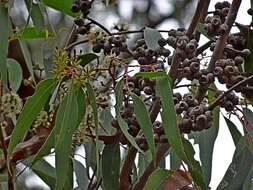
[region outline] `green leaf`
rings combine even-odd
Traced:
[[[0,29],[0,53],[0,75],[2,83],[4,88],[7,89],[7,64],[6,60],[8,52],[8,39],[10,31],[10,23],[8,9],[3,7],[4,6],[0,5],[0,24],[1,22]]]
[[[43,159],[38,161],[36,164],[32,165],[32,158],[30,158],[23,161],[22,162],[22,163],[31,168],[33,172],[41,178],[50,188],[50,189],[54,189],[55,186],[56,174],[55,168],[48,163],[48,162]]]
[[[242,136],[242,135],[239,130],[238,130],[236,126],[231,120],[227,118],[223,115],[223,116],[228,127],[234,143],[235,145],[235,147],[238,143]]]
[[[199,151],[200,149],[199,155],[200,153],[200,158],[202,165],[203,175],[204,173],[206,183],[209,184],[211,180],[212,168],[212,162],[213,152],[215,141],[217,137],[219,129],[219,113],[220,111],[217,107],[213,112],[213,123],[210,129],[204,130],[203,130],[200,132],[192,132],[189,136],[194,139],[195,143],[197,143],[199,146]]]
[[[170,149],[170,168],[171,170],[175,170],[179,169],[181,165],[181,161],[183,161],[176,155],[178,154],[176,154],[174,149]]]
[[[232,162],[229,166],[222,180],[217,188],[217,190],[235,190],[242,189],[242,188],[244,181],[247,177],[252,167],[253,161],[253,154],[252,154],[247,146],[247,141],[252,144],[252,140],[247,138],[246,136],[241,138],[236,147],[236,149],[234,153]]]
[[[69,167],[69,157],[71,150],[72,136],[75,130],[79,124],[78,121],[78,112],[77,91],[73,88],[72,88],[60,106],[57,115],[58,118],[56,119],[55,128],[59,130],[59,134],[57,136],[55,148],[55,156],[56,172],[57,176],[56,185],[56,190],[62,190],[64,187],[65,183],[68,178],[67,174],[70,168]]]
[[[96,59],[98,59],[98,56],[96,54],[92,53],[89,53],[79,56],[79,58],[81,61],[80,65],[84,66]]]
[[[204,27],[204,24],[202,23],[198,23],[196,29],[199,33],[203,34],[205,37],[210,38],[207,33],[207,32]]]
[[[43,0],[43,2],[45,5],[57,10],[64,14],[74,17],[80,15],[80,13],[73,13],[71,10],[72,5],[73,1],[71,0]]]
[[[85,115],[86,111],[87,103],[87,98],[85,93],[81,87],[78,91],[77,95],[78,105],[78,123],[80,123],[83,119]]]
[[[12,59],[7,59],[8,76],[10,88],[13,90],[11,91],[17,92],[22,82],[23,78],[22,69],[20,65],[16,60]]]
[[[170,86],[168,77],[159,77],[158,79],[157,77],[156,92],[159,97],[160,95],[162,110],[161,115],[163,123],[165,134],[172,148],[174,149],[178,156],[184,160],[186,159],[186,155],[185,154],[180,132],[178,127],[177,124],[177,116],[175,111],[172,93],[171,87]]]
[[[145,155],[141,154],[138,154],[138,177],[140,177],[142,175],[149,163],[145,158]]]
[[[188,163],[189,169],[190,172],[194,182],[203,190],[207,190],[208,189],[205,181],[203,175],[202,169],[199,162],[194,158],[195,152],[193,147],[191,143],[187,140],[183,138],[184,149],[187,156]]]
[[[135,74],[135,76],[147,78],[151,78],[160,77],[166,76],[168,75],[164,72],[139,72]]]
[[[149,49],[154,50],[160,47],[158,44],[158,41],[161,37],[162,39],[162,37],[158,30],[147,27],[146,27],[144,31],[144,37],[146,44],[148,48]]]
[[[199,186],[204,190],[207,189],[206,185],[203,178],[201,168],[198,163],[194,158],[194,150],[191,145],[188,141],[184,140],[184,145],[183,143],[181,135],[179,129],[177,125],[177,116],[175,111],[172,93],[168,77],[159,77],[158,79],[157,77],[156,91],[158,96],[160,96],[161,100],[162,110],[161,115],[163,123],[165,134],[169,142],[169,143],[174,150],[177,155],[188,164],[190,171],[195,183]]]
[[[249,122],[251,127],[245,127],[247,132],[251,138],[252,136],[253,138],[253,127],[252,129],[253,125],[253,112],[247,108],[244,108],[243,111],[243,113],[247,120],[247,122]]]
[[[38,4],[33,3],[33,1],[31,0],[25,0],[25,3],[28,11],[31,17],[36,30],[40,31],[41,30],[43,29],[44,25],[44,19],[43,14]],[[38,3],[40,3],[39,1]]]
[[[119,188],[119,182],[120,164],[120,148],[118,143],[116,144],[106,144],[103,151],[102,156],[102,176],[104,188],[106,190],[118,190]]]
[[[128,126],[127,124],[121,116],[121,112],[123,100],[123,82],[121,79],[116,85],[115,89],[116,103],[115,107],[116,113],[116,117],[121,130],[127,139],[131,144],[134,147],[140,152],[143,154],[144,154],[142,150],[140,149],[136,143],[134,138],[128,133]]]
[[[149,116],[148,112],[144,103],[137,95],[133,94],[131,94],[132,100],[133,100],[134,112],[137,120],[139,124],[141,129],[142,129],[143,133],[147,140],[147,143],[150,149],[152,154],[152,157],[155,161],[155,144],[153,136],[153,130],[152,123]]]
[[[31,75],[33,80],[35,80],[34,75],[33,69],[33,65],[31,55],[29,50],[25,41],[21,40],[19,40],[20,45],[23,55],[25,59],[26,64],[30,74]]]
[[[74,170],[76,177],[76,181],[81,190],[83,190],[87,189],[89,182],[89,180],[86,172],[87,168],[84,167],[82,163],[77,160],[74,160]]]
[[[51,37],[52,36],[47,29],[38,30],[37,28],[33,27],[28,27],[24,28],[24,29],[17,32],[12,35],[12,39],[20,39],[24,40],[41,39],[47,39]]]
[[[4,174],[0,174],[0,182],[2,183],[3,182],[7,182],[8,180],[8,176]],[[1,187],[1,186],[0,185],[0,187]]]
[[[9,159],[14,149],[19,142],[24,136],[27,131],[30,127],[32,123],[36,118],[42,109],[44,107],[50,96],[57,84],[57,80],[55,79],[48,79],[41,81],[37,86],[34,95],[28,98],[23,108],[23,109],[18,118],[17,123],[12,133],[10,141],[8,148],[8,159]]]
[[[144,190],[160,190],[161,188],[161,186],[164,180],[172,175],[172,172],[168,170],[164,169],[156,169],[149,177],[147,182],[144,188]]]
[[[252,167],[248,174],[248,175],[244,181],[242,190],[248,190],[252,189],[253,185],[253,179],[252,181],[253,177],[253,167]]]
[[[98,119],[98,114],[96,100],[96,95],[93,88],[90,83],[87,83],[86,86],[88,97],[88,99],[92,108],[93,112],[95,128],[95,132],[96,138],[95,140],[96,154],[97,168],[101,167],[99,165],[99,152],[98,147],[99,149],[98,145],[99,147],[98,142],[99,144],[98,135],[98,124],[99,126]],[[98,173],[100,172],[99,170]]]

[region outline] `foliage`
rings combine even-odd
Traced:
[[[96,12],[96,0],[61,0],[44,0],[36,2],[29,0],[24,0],[28,15],[24,26],[17,25],[9,11],[17,5],[11,1],[1,1],[0,6],[0,128],[0,189],[19,189],[15,181],[19,181],[18,164],[22,163],[47,184],[49,188],[58,190],[79,189],[129,190],[152,189],[208,190],[212,176],[213,151],[220,125],[220,117],[222,113],[236,148],[231,163],[217,189],[222,190],[234,190],[239,189],[248,190],[252,187],[253,165],[253,126],[252,97],[253,81],[251,52],[252,48],[252,24],[246,25],[234,22],[242,1],[233,0],[232,4],[226,1],[215,3],[215,11],[207,12],[210,1],[200,0],[187,29],[183,28],[164,30],[159,30],[154,27],[167,18],[179,18],[181,9],[187,6],[190,1],[175,2],[175,11],[164,17],[160,15],[159,22],[149,18],[150,23],[140,29],[133,30],[125,23],[117,23],[112,30],[90,17]],[[52,8],[65,18],[73,17],[73,25],[71,30],[63,29],[58,30],[46,22],[48,8]],[[237,117],[243,127],[243,133],[239,131],[230,116]],[[35,57],[34,50],[29,47],[31,43],[38,43],[39,53]],[[116,1],[101,1],[106,6],[118,6]],[[50,154],[55,160],[55,166],[51,165],[46,159]],[[205,38],[209,41],[200,47],[200,36]],[[226,90],[219,90],[218,83],[226,85]],[[198,152],[194,148],[191,139],[199,146]],[[165,163],[166,157],[170,157],[170,168]],[[240,31],[236,33],[231,32],[233,27],[237,27]],[[66,31],[65,38],[61,38],[59,32]],[[85,156],[78,153],[82,147],[85,152]],[[253,9],[248,9],[248,14],[253,16]],[[211,58],[205,57],[207,53],[211,54]],[[155,6],[152,0],[149,7]],[[85,158],[81,162],[78,157]],[[196,159],[198,153],[200,159]]]

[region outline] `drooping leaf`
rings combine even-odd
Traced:
[[[181,161],[183,161],[176,155],[178,154],[176,154],[174,149],[170,149],[170,168],[171,170],[175,170],[179,169],[181,165]]]
[[[38,4],[37,3],[33,3],[33,1],[31,0],[25,0],[25,3],[28,11],[31,17],[36,30],[41,31],[43,29],[44,25],[44,19],[43,14]],[[39,1],[38,3],[40,3]]]
[[[19,116],[15,127],[12,133],[10,141],[8,148],[8,157],[9,159],[14,149],[19,142],[24,136],[27,131],[30,127],[32,123],[36,118],[48,100],[57,84],[57,80],[55,79],[45,79],[38,84],[35,91],[34,95],[28,98],[24,106],[22,111]]]
[[[121,116],[121,112],[123,99],[123,82],[121,79],[116,85],[115,91],[116,101],[115,109],[116,111],[116,116],[118,123],[120,127],[120,128],[127,139],[131,144],[134,147],[140,152],[143,154],[143,152],[138,146],[135,141],[135,140],[128,132],[128,126],[127,124]]]
[[[34,75],[33,69],[33,65],[30,52],[25,41],[21,40],[19,40],[20,45],[23,55],[25,59],[26,65],[33,80],[35,80]]]
[[[13,90],[11,91],[17,92],[22,82],[23,77],[22,70],[22,69],[20,65],[16,60],[10,58],[8,59],[7,60],[8,76],[10,88]]]
[[[43,0],[43,2],[45,5],[50,7],[61,12],[61,13],[74,17],[80,15],[80,13],[74,13],[71,11],[71,7],[73,2],[72,0],[60,0],[62,1],[56,0]]]
[[[155,160],[155,144],[153,136],[153,130],[152,123],[149,116],[148,112],[144,103],[137,95],[133,94],[131,96],[133,100],[134,112],[137,120],[140,126],[147,141],[147,143],[151,151],[153,159]]]
[[[85,93],[82,88],[80,88],[77,93],[78,109],[78,123],[80,123],[83,119],[85,115],[86,111],[87,103],[87,98]]]
[[[24,29],[17,32],[12,35],[12,39],[31,40],[34,39],[47,39],[51,37],[52,36],[47,29],[38,30],[37,28],[33,27],[27,27],[25,28]]]
[[[168,75],[164,72],[139,72],[134,75],[140,77],[150,78],[161,77],[166,76]]]
[[[114,144],[106,144],[103,151],[102,156],[102,176],[104,188],[106,190],[118,190],[119,188],[119,181],[120,163],[120,148],[118,143]]]
[[[55,128],[60,130],[56,138],[55,153],[56,175],[57,175],[56,186],[55,190],[62,190],[64,187],[65,183],[68,178],[67,174],[69,170],[69,158],[71,150],[72,136],[75,130],[79,124],[78,121],[78,112],[77,91],[73,88],[72,88],[65,99],[64,100],[59,108],[58,112],[63,113],[58,116],[61,116],[61,120],[58,118],[56,118]]]
[[[248,174],[248,175],[244,181],[243,185],[242,190],[248,190],[252,189],[253,185],[253,180],[252,182],[253,176],[253,167],[252,167]]]
[[[244,108],[243,111],[243,113],[246,118],[245,120],[250,124],[248,125],[246,125],[245,128],[247,132],[248,135],[253,138],[253,113],[250,109],[246,108]]]
[[[86,168],[85,168],[83,164],[77,160],[74,160],[74,170],[76,177],[76,181],[80,190],[86,190],[89,184],[89,180],[87,176],[86,170],[88,169]]]
[[[138,154],[138,177],[140,177],[142,175],[149,163],[145,158],[145,155],[141,154]]]
[[[147,182],[144,188],[144,190],[160,190],[161,188],[161,186],[164,180],[172,175],[172,172],[168,170],[164,169],[156,169],[149,177]]]
[[[187,140],[183,138],[184,149],[187,156],[189,171],[190,172],[194,182],[198,186],[203,190],[208,190],[207,185],[204,178],[202,169],[199,162],[194,158],[195,152],[195,151],[191,143]]]
[[[8,50],[8,39],[10,31],[10,22],[9,17],[8,8],[6,8],[1,5],[0,6],[0,24],[1,22],[0,29],[0,53],[0,75],[3,86],[6,90],[7,86],[7,61],[6,61]]]
[[[99,158],[99,147],[98,142],[99,144],[98,137],[98,124],[99,126],[98,119],[98,113],[96,99],[96,95],[93,88],[90,83],[87,83],[86,86],[87,92],[87,96],[93,111],[94,120],[95,128],[95,133],[96,137],[95,141],[96,151],[96,155],[97,167],[98,169],[100,168],[99,161],[100,163]],[[100,172],[99,170],[98,173]]]
[[[237,144],[236,149],[234,153],[232,162],[229,166],[222,180],[219,185],[218,184],[217,190],[235,190],[242,189],[243,185],[243,184],[249,173],[252,167],[253,163],[253,155],[248,146],[247,143],[251,143],[252,145],[252,141],[245,136],[241,138],[239,142]]]
[[[43,159],[35,163],[37,164],[32,165],[32,158],[30,158],[23,161],[21,162],[32,169],[33,172],[37,175],[52,189],[54,189],[55,186],[56,174],[55,168],[48,163],[48,162]]]
[[[194,139],[195,143],[196,143],[199,145],[200,161],[201,159],[203,174],[204,174],[206,183],[209,184],[211,180],[212,168],[212,161],[214,144],[218,134],[219,128],[219,110],[217,107],[213,112],[213,119],[211,128],[206,130],[202,130],[201,132],[192,132],[189,136]]]
[[[149,49],[154,50],[158,48],[159,46],[158,41],[161,37],[162,39],[162,37],[159,31],[158,30],[147,27],[146,27],[144,31],[144,37],[146,44],[148,48]]]
[[[238,130],[236,126],[231,120],[227,118],[223,115],[223,116],[228,127],[234,143],[235,145],[236,146],[240,139],[241,139],[242,135],[239,130]]]
[[[174,106],[171,87],[170,86],[168,77],[159,77],[158,79],[157,77],[156,92],[157,94],[161,99],[162,110],[161,115],[163,123],[165,134],[171,146],[175,151],[180,158],[185,159],[186,159],[186,156],[184,150],[183,144],[181,139],[181,135],[179,129],[177,125],[177,118]]]
[[[175,170],[177,171],[173,171],[173,173],[167,178],[163,181],[162,185],[162,189],[165,190],[169,189],[170,190],[177,190],[191,184],[192,182],[192,177],[191,179],[190,174],[181,170]]]
[[[89,53],[79,56],[79,58],[81,61],[80,65],[84,66],[96,59],[98,59],[98,56],[96,54],[92,53]]]

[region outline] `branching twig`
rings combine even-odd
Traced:
[[[209,107],[209,110],[213,110],[218,104],[219,106],[219,102],[227,95],[236,88],[244,84],[253,79],[253,75],[251,75],[251,76],[237,83],[226,91],[220,95],[218,97]]]
[[[89,17],[86,17],[87,20],[91,21],[91,22],[99,27],[103,30],[105,31],[103,32],[105,32],[109,35],[111,36],[111,32],[104,26],[100,23]]]

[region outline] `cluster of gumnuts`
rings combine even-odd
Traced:
[[[175,109],[177,114],[182,116],[182,120],[179,124],[180,131],[184,133],[188,133],[191,131],[201,131],[201,130],[210,128],[212,123],[212,117],[211,113],[206,105],[202,104],[199,105],[198,101],[197,101],[191,93],[184,94],[183,96],[179,93],[174,93],[173,96],[174,103],[175,105]]]
[[[90,31],[91,27],[91,23],[85,23],[85,20],[81,17],[77,17],[76,19],[75,17],[74,23],[75,23],[77,27],[76,31],[77,33],[82,35],[86,34]]]
[[[127,50],[126,37],[122,35],[117,35],[119,36],[104,36],[96,41],[92,48],[93,52],[98,53],[100,53],[102,49],[105,55],[109,55],[109,54],[113,53],[117,56],[122,52],[126,52]]]
[[[227,30],[227,26],[225,23],[226,18],[228,14],[230,8],[230,4],[228,1],[224,1],[222,2],[217,2],[215,5],[215,11],[214,11],[212,16],[207,16],[204,22],[204,28],[208,35],[208,36],[212,37],[213,36],[217,36],[222,34]]]
[[[73,13],[79,13],[77,12],[81,11],[83,16],[86,17],[89,13],[92,5],[92,1],[88,0],[75,0],[72,5],[71,9]]]
[[[158,67],[160,69],[162,69],[166,58],[171,54],[170,50],[164,47],[167,43],[165,39],[162,38],[158,40],[158,44],[159,46],[154,50],[148,48],[148,46],[147,46],[144,38],[139,38],[141,39],[137,39],[133,47],[132,46],[133,58],[137,60],[140,65],[154,65]]]
[[[224,108],[225,108],[225,110],[229,112],[234,110],[234,107],[239,104],[239,98],[235,93],[231,92],[224,97],[224,98],[219,101],[219,105]],[[224,92],[217,90],[215,94],[215,97],[217,98]]]

